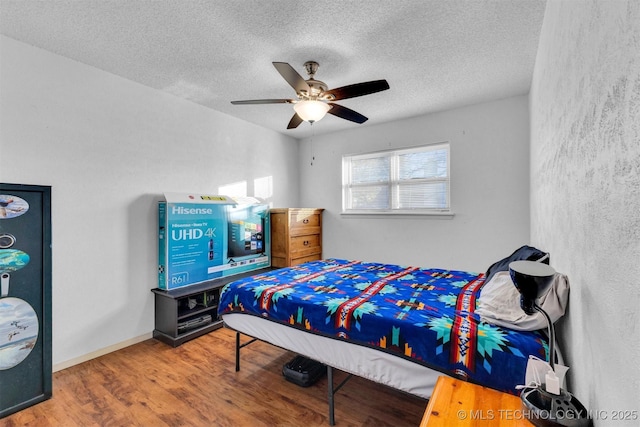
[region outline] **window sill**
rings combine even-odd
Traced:
[[[455,215],[453,212],[422,212],[400,211],[395,212],[391,211],[374,212],[366,211],[344,211],[339,214],[346,218],[412,218],[421,217],[437,219],[453,219]]]

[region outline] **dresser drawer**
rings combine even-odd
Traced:
[[[317,233],[313,235],[305,235],[296,237],[292,237],[290,241],[290,249],[292,257],[321,252],[321,244],[320,237]]]
[[[320,214],[316,213],[301,211],[291,212],[290,223],[290,235],[292,236],[304,234],[319,234],[321,229],[321,219]]]

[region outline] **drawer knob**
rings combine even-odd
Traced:
[[[302,219],[304,220],[302,221],[304,224],[308,224],[309,223],[309,219],[308,218],[304,218],[306,219]]]
[[[304,246],[308,246],[309,245],[309,241],[305,241],[303,242]]]

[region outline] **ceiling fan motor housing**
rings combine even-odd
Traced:
[[[305,80],[309,87],[309,93],[302,93],[303,97],[305,98],[314,100],[319,98],[327,89],[327,85],[324,82],[313,79]],[[325,99],[323,96],[321,99]]]
[[[305,69],[309,77],[309,78],[306,82],[309,87],[309,92],[303,91],[298,94],[304,99],[315,100],[319,98],[323,93],[323,92],[327,91],[328,87],[324,82],[314,79],[314,76],[319,66],[318,62],[312,61],[308,61],[304,63]],[[322,97],[321,99],[330,100],[330,98],[326,98]]]

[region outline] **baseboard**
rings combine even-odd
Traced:
[[[152,332],[120,342],[96,351],[53,365],[53,373],[70,367],[93,359],[104,355],[124,348],[152,338]]]

